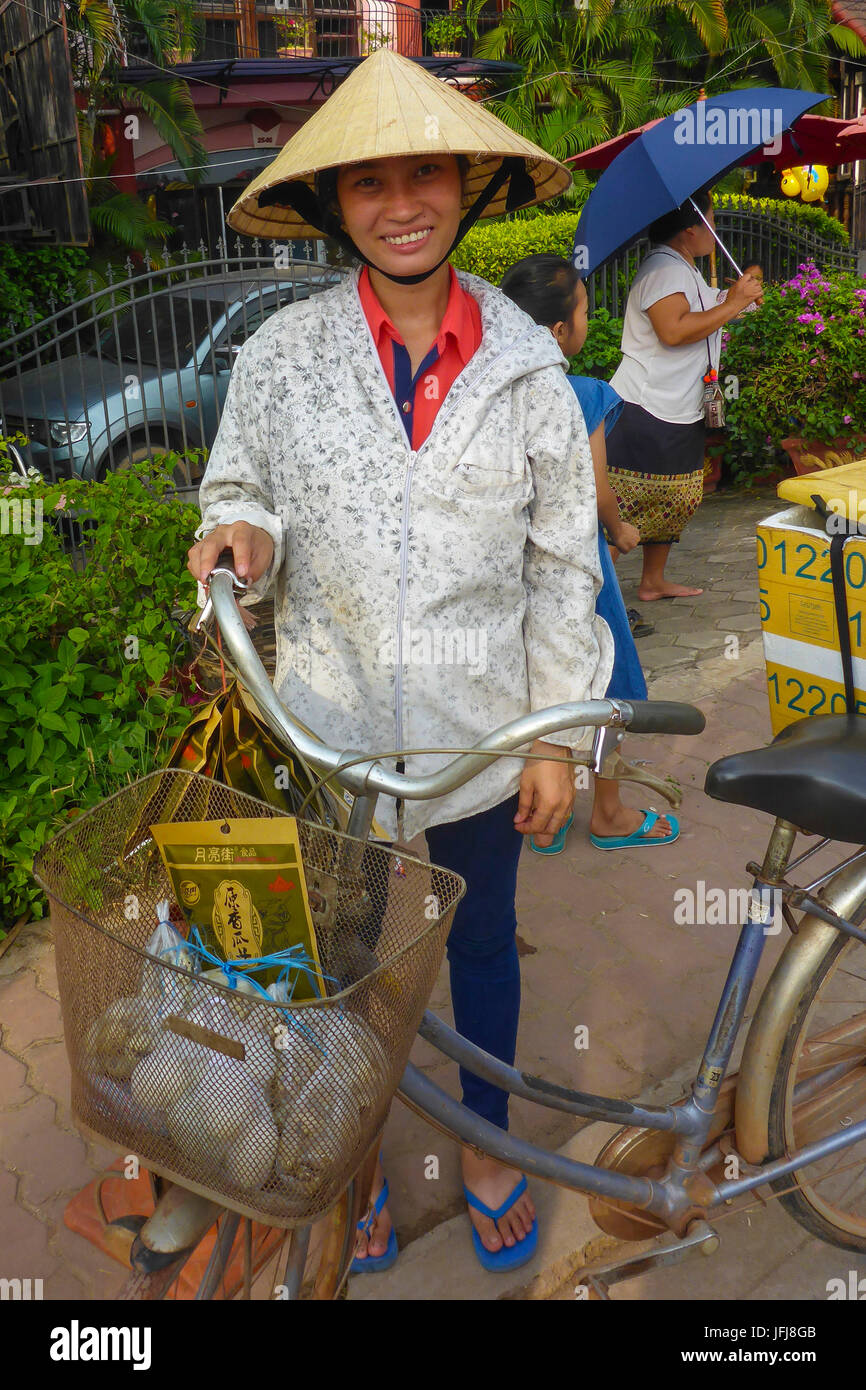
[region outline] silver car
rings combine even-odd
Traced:
[[[215,437],[235,355],[245,341],[277,308],[337,284],[342,273],[328,266],[312,264],[281,277],[278,272],[267,280],[235,273],[170,284],[102,317],[88,350],[43,361],[32,369],[7,368],[0,383],[0,414],[4,433],[26,435],[25,461],[50,479],[69,475],[99,480],[108,472],[165,450],[206,449]],[[174,481],[183,488],[194,484],[196,471],[184,463],[177,468]]]

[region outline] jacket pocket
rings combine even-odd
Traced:
[[[463,459],[453,469],[442,475],[428,480],[430,490],[440,496],[457,500],[461,499],[508,503],[516,501],[527,503],[531,500],[533,483],[529,465],[525,459],[522,471],[513,466],[499,465],[493,460],[471,461]]]

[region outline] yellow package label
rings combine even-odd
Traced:
[[[249,961],[300,946],[309,968],[293,973],[295,999],[322,997],[326,994],[302,861],[296,820],[292,817],[281,817],[181,823],[150,826],[179,903],[191,927],[197,929],[206,948],[223,961]],[[281,965],[266,966],[253,977],[265,986],[279,976]]]
[[[815,511],[795,506],[766,520],[757,527],[757,552],[760,606],[773,733],[807,716],[845,712],[844,684],[830,562],[830,542]],[[845,543],[844,556],[848,621],[858,712],[866,712],[866,539],[855,538]]]

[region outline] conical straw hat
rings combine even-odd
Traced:
[[[259,195],[285,182],[300,180],[314,190],[317,172],[365,160],[425,153],[463,154],[471,164],[465,181],[464,210],[471,205],[506,157],[521,157],[534,185],[535,196],[521,202],[522,207],[556,196],[572,184],[571,170],[535,144],[516,133],[474,101],[424,70],[420,65],[384,47],[365,59],[291,138],[273,162],[258,174],[232,208],[226,220],[235,231],[262,239],[319,238],[325,234],[291,207],[274,205],[259,208]],[[487,218],[505,211],[508,181],[481,213]]]

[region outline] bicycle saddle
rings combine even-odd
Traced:
[[[769,746],[722,758],[709,767],[705,782],[705,792],[716,799],[749,807],[787,820],[803,830],[834,840],[859,844],[866,843],[866,717],[845,714],[809,717],[783,729]]]

